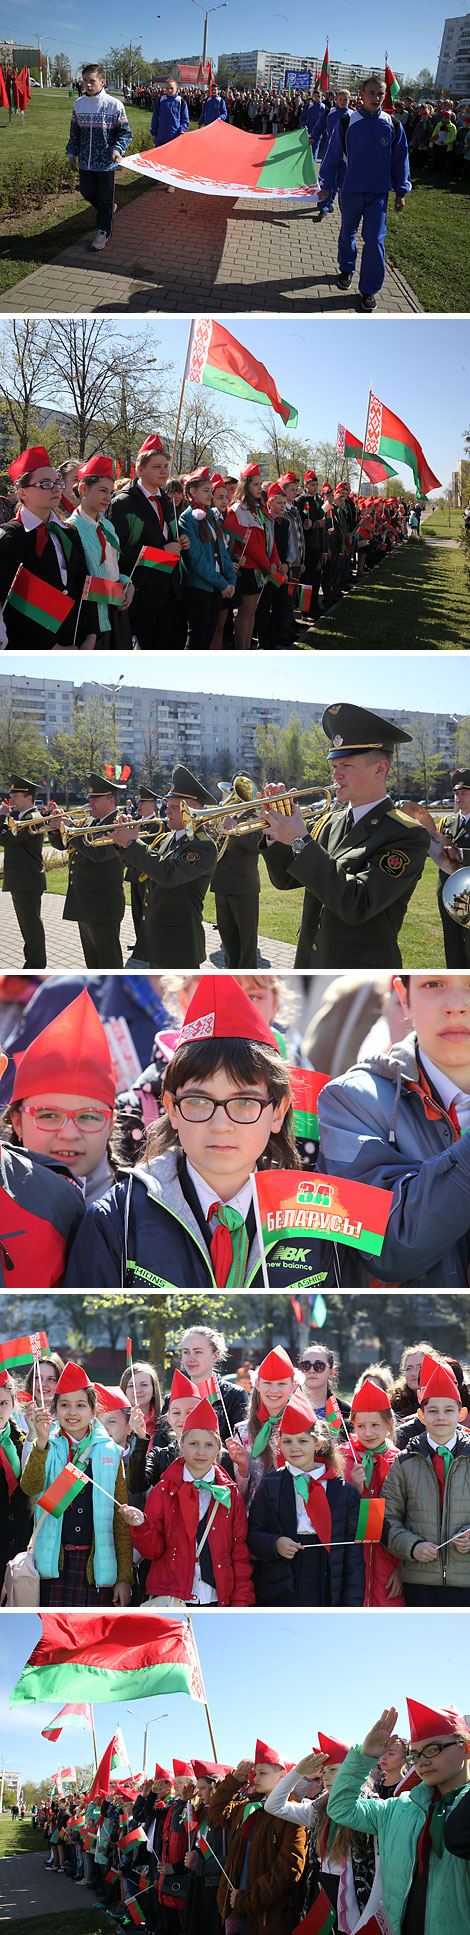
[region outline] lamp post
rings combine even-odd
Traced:
[[[192,0],[192,3],[197,5],[204,14],[204,28],[203,41],[202,62],[203,68],[205,68],[207,53],[208,23],[209,14],[219,11],[223,7],[228,5],[228,0],[219,0],[219,4],[207,9],[200,4],[200,0]]]
[[[161,1720],[168,1717],[167,1713],[150,1718],[145,1727],[144,1738],[143,1761],[143,1770],[145,1778],[147,1777],[148,1751],[148,1737],[151,1724],[159,1724]],[[133,1716],[133,1709],[127,1708],[126,1710]]]

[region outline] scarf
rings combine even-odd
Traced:
[[[204,1479],[192,1481],[194,1488],[197,1492],[204,1490],[210,1492],[214,1500],[218,1504],[222,1504],[229,1512],[231,1504],[231,1488],[227,1485],[219,1485],[214,1481],[204,1478]]]
[[[0,1435],[0,1468],[3,1470],[7,1485],[9,1500],[17,1487],[21,1471],[20,1459],[12,1438],[10,1423],[8,1421]]]
[[[217,1287],[241,1287],[244,1282],[249,1245],[245,1222],[241,1212],[228,1205],[215,1202],[209,1208],[207,1219],[216,1218],[216,1226],[211,1237],[210,1252]]]
[[[294,1488],[304,1501],[308,1517],[322,1545],[329,1553],[331,1542],[331,1510],[321,1480],[315,1480],[311,1474],[300,1473],[294,1477]]]
[[[89,1427],[85,1437],[79,1444],[75,1444],[73,1440],[63,1426],[60,1427],[61,1434],[66,1438],[68,1446],[68,1462],[70,1461],[77,1466],[87,1462],[92,1448],[93,1440],[93,1420]]]
[[[361,1463],[365,1473],[366,1483],[368,1490],[372,1482],[374,1467],[377,1461],[378,1456],[387,1452],[388,1445],[386,1441],[377,1446],[374,1451],[364,1451],[361,1457]]]
[[[273,1426],[277,1426],[280,1424],[285,1406],[283,1406],[280,1412],[274,1417],[269,1415],[264,1404],[261,1401],[258,1408],[258,1423],[261,1428],[258,1431],[252,1446],[253,1456],[257,1456],[265,1450],[269,1442]]]
[[[244,1809],[241,1827],[243,1841],[246,1845],[250,1837],[254,1823],[250,1824],[250,1819],[254,1812],[264,1807],[264,1796],[262,1799],[246,1802]]]
[[[447,1811],[462,1790],[457,1789],[443,1797],[438,1786],[434,1792],[417,1844],[418,1874],[423,1874],[424,1858],[430,1844],[440,1860],[444,1850],[444,1830]]]

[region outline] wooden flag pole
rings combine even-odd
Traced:
[[[372,391],[372,386],[370,383],[369,390],[367,412],[363,446],[362,450],[361,459],[358,490],[357,494],[358,500],[361,493],[361,487],[363,470],[364,458],[366,446]]]
[[[178,436],[183,402],[184,390],[188,366],[194,322],[192,317],[190,324],[187,349],[182,380],[176,425],[170,468],[170,477],[172,477],[174,468]]]

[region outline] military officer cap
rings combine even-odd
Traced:
[[[194,799],[202,806],[206,804],[216,804],[215,798],[204,786],[199,778],[183,765],[179,765],[173,770],[171,784],[166,799],[173,795]]]
[[[11,776],[9,784],[11,789],[20,791],[26,794],[30,794],[35,797],[37,789],[36,783],[25,777],[21,777],[16,773]]]
[[[327,756],[329,760],[374,750],[392,753],[396,744],[411,741],[413,735],[396,724],[354,704],[338,703],[327,707],[322,718],[322,727],[333,748]]]
[[[470,788],[470,767],[467,768],[455,769],[451,771],[451,776],[454,788],[461,786],[466,788]]]
[[[137,793],[137,797],[140,801],[149,799],[156,804],[161,800],[161,793],[157,793],[146,783],[142,782],[138,788]]]
[[[115,796],[123,795],[126,788],[114,779],[110,779],[106,774],[101,774],[94,770],[87,775],[86,782],[88,793],[102,795],[109,794]]]

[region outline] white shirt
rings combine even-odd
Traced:
[[[217,1603],[217,1594],[216,1590],[204,1582],[201,1576],[200,1563],[196,1560],[193,1582],[193,1597],[201,1604]],[[212,1510],[214,1502],[211,1495],[202,1488],[198,1493],[199,1521],[204,1517],[209,1507],[209,1515]],[[193,1483],[193,1477],[185,1462],[183,1470],[183,1483]],[[204,1476],[211,1483],[215,1482],[215,1468],[213,1464]]]
[[[426,1434],[428,1443],[433,1451],[453,1450],[457,1442],[457,1430],[452,1439],[444,1445],[439,1445],[430,1437],[429,1433]]]
[[[196,1190],[203,1214],[207,1221],[209,1208],[214,1201],[219,1200],[216,1193],[187,1159],[187,1171]],[[240,1212],[245,1222],[252,1202],[252,1185],[250,1179],[241,1189],[227,1204],[223,1203],[223,1207],[232,1207]]]
[[[355,806],[349,801],[349,809],[353,814],[354,826],[363,817],[370,813],[381,804],[386,799],[387,795],[385,793],[381,798],[367,803]]]
[[[61,576],[62,583],[66,588],[67,582],[67,567],[65,554],[56,531],[47,530],[55,549]],[[43,521],[22,504],[20,513],[20,517],[24,530],[29,531],[39,528]],[[46,521],[45,529],[48,529],[48,521]]]
[[[297,1524],[297,1534],[310,1534],[315,1538],[315,1529],[308,1515],[305,1503],[300,1493],[295,1488],[294,1483]],[[314,1471],[300,1472],[298,1468],[286,1461],[287,1468],[294,1480],[298,1476],[304,1477],[308,1481],[312,1478],[322,1484],[324,1490],[326,1490],[325,1464],[317,1464]]]
[[[425,1055],[420,1050],[420,1058],[425,1073],[440,1097],[444,1107],[448,1113],[453,1102],[462,1134],[470,1131],[470,1093],[463,1092],[451,1078],[447,1076]]]
[[[159,528],[166,540],[169,534],[168,527],[165,521],[161,524],[159,513],[156,507],[155,500],[160,498],[161,494],[160,489],[149,492],[139,478],[137,481],[138,487],[142,492],[151,506],[157,518]]]
[[[101,517],[95,518],[83,510],[80,505],[78,517],[97,531],[99,525],[105,544],[105,556],[103,560],[103,577],[118,582],[120,577],[119,564],[119,556],[116,548],[107,537],[101,522]]]

